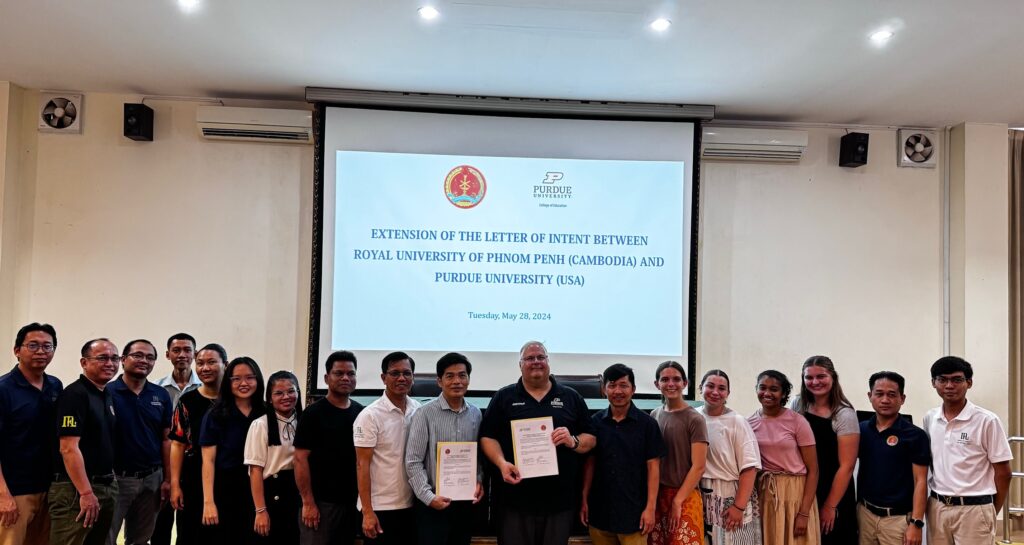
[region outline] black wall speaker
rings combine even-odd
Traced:
[[[858,167],[867,163],[868,157],[868,142],[869,134],[853,132],[845,135],[841,138],[840,146],[839,165],[843,167]]]
[[[133,140],[140,141],[153,141],[153,127],[154,111],[146,105],[139,103],[124,103],[124,117],[123,124],[124,136]]]

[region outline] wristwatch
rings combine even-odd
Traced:
[[[911,514],[907,514],[907,520],[908,524],[912,524],[919,529],[923,528],[925,524],[923,520],[919,519],[914,519]]]
[[[574,435],[571,436],[571,437],[574,443],[572,447],[571,446],[571,450],[576,450],[580,446],[580,442],[578,436]]]

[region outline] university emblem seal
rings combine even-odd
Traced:
[[[894,435],[887,437],[886,442],[888,446],[895,446],[898,444],[899,440],[900,439],[896,436]]]
[[[444,187],[446,197],[454,206],[464,209],[472,208],[479,204],[486,194],[486,182],[482,173],[474,167],[467,165],[461,165],[452,169],[445,178]]]

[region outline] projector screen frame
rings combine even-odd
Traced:
[[[594,120],[676,122],[693,124],[693,144],[689,254],[689,281],[687,299],[687,351],[685,364],[689,381],[685,397],[690,400],[695,399],[696,387],[700,377],[696,377],[697,329],[700,205],[700,153],[703,118],[654,118],[646,116],[626,117],[619,115],[600,115],[599,111],[591,115],[581,115],[577,111],[570,115],[476,110],[470,111],[448,108],[429,108],[402,106],[363,105],[315,101],[313,105],[312,125],[314,142],[310,294],[306,372],[306,396],[310,402],[327,394],[326,390],[318,387],[321,323],[322,270],[323,260],[325,135],[326,113],[328,107],[370,109],[442,114],[475,115],[498,117],[559,118]],[[381,395],[383,388],[357,388],[353,395],[360,396]],[[471,390],[466,393],[470,397],[491,397],[496,390]],[[638,399],[658,399],[658,394],[636,393]]]

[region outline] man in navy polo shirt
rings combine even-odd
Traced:
[[[894,372],[883,371],[872,374],[869,380],[868,398],[876,415],[860,423],[859,470],[857,479],[859,536],[859,545],[921,545],[927,497],[927,476],[931,458],[929,440],[923,430],[900,417],[899,412],[906,399],[904,394],[905,378]]]
[[[14,353],[18,363],[13,370],[0,378],[0,447],[0,545],[43,545],[49,540],[49,519],[46,494],[52,475],[50,456],[55,402],[63,387],[59,379],[45,374],[45,370],[54,357],[57,342],[55,329],[49,324],[32,323],[21,328],[16,335]]]
[[[521,347],[519,364],[522,376],[518,382],[500,389],[492,398],[482,420],[480,432],[480,446],[484,454],[497,469],[501,480],[495,482],[497,537],[499,545],[543,545],[567,543],[577,508],[581,457],[596,445],[586,402],[575,390],[560,385],[551,377],[547,349],[540,341],[529,341]],[[523,479],[514,463],[514,454],[510,423],[515,420],[548,417],[553,419],[552,443],[556,445],[558,475]]]
[[[116,419],[110,393],[104,388],[116,373],[121,359],[114,344],[104,337],[85,342],[81,350],[83,374],[58,396],[55,413],[56,427],[59,440],[54,458],[54,479],[49,489],[48,500],[51,522],[50,545],[99,545],[106,542],[117,497],[117,484],[114,478],[114,429]]]
[[[632,404],[632,397],[636,390],[634,370],[619,362],[607,368],[602,376],[609,407],[595,414],[592,419],[597,445],[585,462],[580,517],[583,524],[588,525],[593,545],[647,545],[647,535],[654,527],[660,468],[660,459],[665,449],[659,425],[655,419]]]
[[[170,487],[168,469],[170,443],[168,436],[172,411],[170,396],[164,388],[146,380],[155,366],[157,358],[156,348],[149,340],[140,339],[129,342],[125,347],[122,356],[123,375],[109,384],[117,419],[115,434],[116,453],[114,466],[118,487],[118,494],[107,545],[114,545],[123,522],[125,527],[125,545],[147,544],[150,540],[161,504],[167,498]]]

